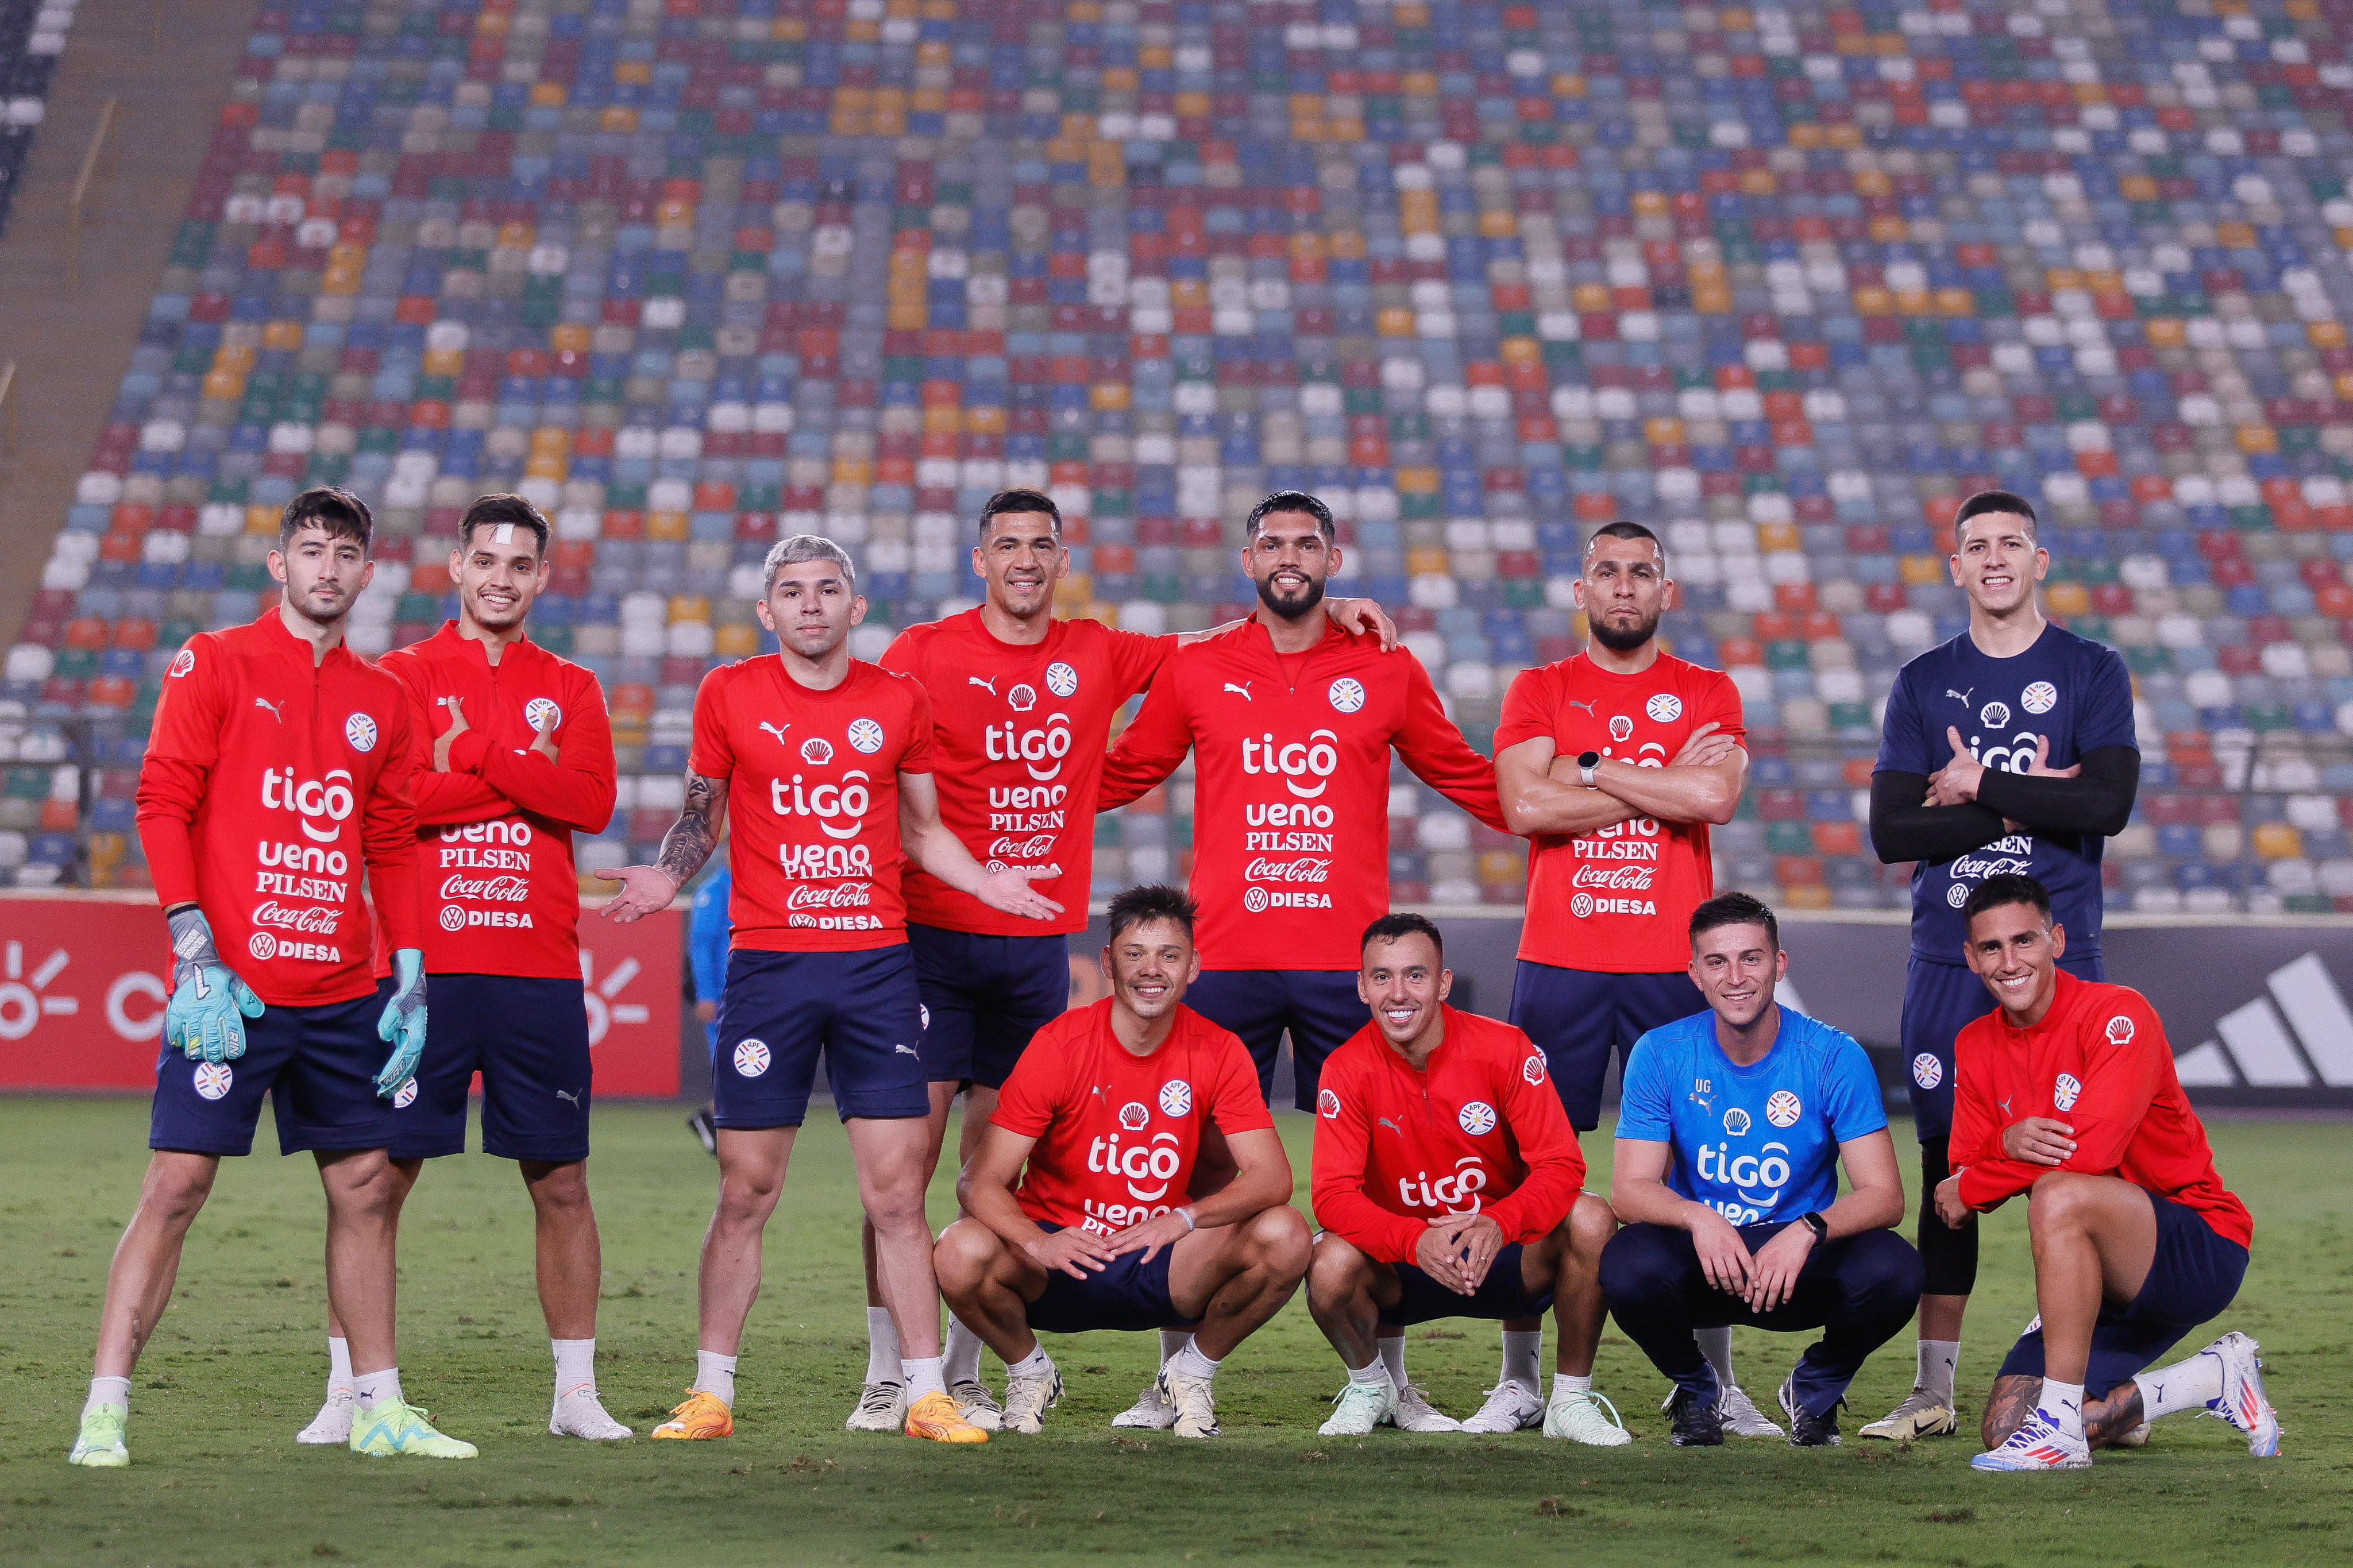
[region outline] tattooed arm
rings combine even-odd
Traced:
[[[656,863],[595,872],[599,879],[622,885],[603,910],[605,916],[627,924],[668,906],[679,891],[703,866],[718,846],[724,826],[726,811],[725,782],[689,771],[685,779],[685,799],[680,816],[665,834]]]

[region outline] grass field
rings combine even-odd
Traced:
[[[2286,1457],[2259,1465],[2221,1423],[2175,1418],[2143,1453],[2111,1456],[2083,1476],[1987,1479],[1966,1468],[1973,1441],[1799,1452],[1771,1443],[1683,1453],[1665,1444],[1659,1376],[1613,1331],[1599,1373],[1641,1440],[1607,1455],[1523,1436],[1318,1440],[1314,1436],[1340,1369],[1296,1301],[1220,1375],[1222,1441],[1114,1436],[1107,1424],[1149,1374],[1148,1338],[1096,1335],[1054,1346],[1071,1388],[1043,1437],[955,1451],[840,1429],[864,1369],[850,1171],[838,1126],[813,1121],[768,1244],[768,1284],[744,1347],[737,1437],[724,1444],[595,1447],[545,1436],[550,1360],[531,1280],[529,1207],[509,1165],[478,1155],[436,1164],[410,1205],[404,1239],[403,1374],[409,1395],[484,1451],[473,1464],[369,1461],[294,1445],[322,1382],[320,1197],[310,1163],[265,1155],[230,1163],[189,1245],[180,1293],[136,1377],[130,1470],[77,1473],[63,1463],[82,1395],[105,1268],[145,1162],[143,1100],[7,1100],[0,1112],[0,1559],[17,1563],[481,1563],[855,1562],[916,1552],[972,1559],[1502,1561],[1539,1553],[1590,1563],[1743,1561],[2147,1564],[2342,1563],[2353,1555],[2353,1239],[2342,1199],[2348,1130],[2341,1121],[2222,1121],[2213,1128],[2222,1169],[2258,1216],[2256,1259],[2231,1322],[2262,1340],[2286,1427]],[[642,1432],[675,1401],[692,1369],[695,1249],[711,1205],[714,1170],[670,1107],[600,1107],[593,1175],[607,1245],[600,1377],[609,1408]],[[2031,1313],[2021,1214],[1995,1216],[1962,1372],[1973,1413],[2002,1346]],[[1493,1330],[1435,1324],[1410,1344],[1411,1366],[1442,1407],[1467,1414],[1495,1371]],[[1865,1369],[1847,1427],[1882,1413],[1909,1384],[1908,1342]],[[1797,1338],[1741,1332],[1743,1380],[1766,1401],[1800,1347]],[[1308,1121],[1283,1118],[1302,1171]]]

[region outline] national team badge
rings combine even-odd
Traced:
[[[403,1110],[413,1104],[418,1097],[419,1090],[417,1080],[413,1076],[403,1083],[393,1098],[392,1103],[394,1110]]]
[[[1459,1112],[1458,1122],[1464,1132],[1473,1136],[1482,1136],[1493,1131],[1497,1125],[1498,1116],[1493,1106],[1484,1101],[1473,1100],[1463,1105]]]
[[[743,1040],[737,1045],[733,1055],[733,1067],[741,1077],[760,1077],[768,1069],[772,1062],[772,1052],[765,1043],[755,1038]]]
[[[1344,677],[1334,680],[1329,686],[1327,695],[1332,707],[1338,712],[1348,714],[1359,711],[1365,704],[1366,693],[1362,683],[1356,679]]]
[[[525,706],[523,711],[527,724],[536,733],[551,733],[563,722],[563,714],[559,705],[550,699],[542,697],[531,700]]]
[[[2053,1105],[2060,1112],[2070,1111],[2077,1101],[2083,1087],[2081,1081],[2073,1075],[2062,1073],[2055,1079],[2053,1089]]]
[[[1172,1079],[1163,1085],[1158,1095],[1158,1103],[1163,1112],[1171,1117],[1183,1117],[1190,1111],[1193,1102],[1193,1092],[1188,1082],[1181,1079]]]
[[[195,662],[195,655],[192,647],[184,647],[176,656],[168,670],[168,677],[174,679],[185,678],[193,671]]]
[[[1752,1120],[1748,1112],[1743,1108],[1736,1106],[1727,1109],[1723,1115],[1723,1125],[1726,1134],[1736,1137],[1746,1135],[1751,1128]]]
[[[1319,1116],[1326,1120],[1335,1120],[1340,1113],[1341,1108],[1339,1099],[1334,1091],[1328,1089],[1319,1090],[1317,1108]]]
[[[1047,688],[1057,698],[1067,699],[1074,695],[1079,687],[1080,678],[1075,668],[1067,662],[1056,661],[1048,667],[1044,678]]]
[[[1660,693],[1650,698],[1646,704],[1646,712],[1655,722],[1669,723],[1680,718],[1683,712],[1683,705],[1679,697],[1672,693]]]
[[[2136,1029],[2135,1022],[2129,1016],[2118,1015],[2111,1017],[2105,1028],[2105,1036],[2111,1045],[2119,1047],[2131,1043],[2135,1037]]]
[[[367,712],[353,713],[347,720],[344,731],[347,742],[355,751],[365,753],[373,751],[378,741],[378,729],[375,721]]]
[[[1007,699],[1008,706],[1018,713],[1026,713],[1035,707],[1037,700],[1037,690],[1028,683],[1016,684],[1009,689]]]
[[[1621,743],[1630,739],[1633,733],[1634,724],[1630,717],[1621,714],[1612,716],[1609,721],[1609,731],[1613,741]]]
[[[201,1062],[195,1067],[193,1076],[194,1088],[200,1097],[212,1101],[219,1100],[228,1093],[233,1084],[234,1077],[232,1068],[226,1063]]]
[[[828,742],[818,737],[810,737],[804,740],[800,748],[800,755],[805,763],[813,765],[821,765],[830,763],[834,755],[834,749]]]
[[[868,717],[860,717],[853,720],[848,728],[847,738],[849,745],[862,754],[871,755],[879,751],[884,743],[885,735],[882,724]]]
[[[2048,712],[2057,704],[2058,695],[2054,684],[2047,681],[2037,681],[2029,685],[2021,694],[2021,703],[2027,713],[2038,716]]]
[[[1141,1131],[1149,1123],[1150,1110],[1143,1103],[1131,1101],[1122,1106],[1117,1117],[1123,1129],[1131,1131]]]
[[[1924,1089],[1935,1089],[1941,1082],[1944,1069],[1940,1061],[1934,1054],[1925,1052],[1916,1055],[1911,1065],[1911,1073],[1915,1083]]]
[[[1786,1129],[1795,1125],[1802,1111],[1801,1100],[1792,1090],[1780,1089],[1769,1096],[1765,1110],[1766,1119],[1776,1128]]]
[[[2011,711],[2007,704],[2000,701],[1991,701],[1982,706],[1979,715],[1980,722],[1988,728],[1999,729],[2009,724],[2011,718]]]

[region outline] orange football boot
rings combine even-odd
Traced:
[[[988,1432],[965,1421],[948,1394],[934,1392],[916,1400],[908,1411],[903,1430],[908,1436],[951,1444],[985,1444],[990,1439]]]
[[[733,1430],[731,1407],[715,1394],[705,1391],[689,1390],[689,1397],[671,1411],[673,1418],[654,1427],[650,1435],[655,1439],[700,1440],[730,1437]]]

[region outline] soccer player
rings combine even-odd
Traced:
[[[1871,833],[1882,862],[1914,862],[1912,940],[1901,1013],[1901,1042],[1920,1149],[1923,1196],[1916,1236],[1928,1275],[1919,1316],[1915,1389],[1889,1415],[1862,1428],[1862,1436],[1902,1441],[1957,1432],[1955,1384],[1963,1320],[1977,1270],[1977,1230],[1947,1226],[1934,1213],[1933,1194],[1949,1173],[1954,1039],[1962,1026],[1989,1012],[1993,1003],[1965,962],[1962,908],[1974,886],[1993,874],[2030,873],[2044,883],[2070,938],[2064,963],[2080,980],[2099,981],[2104,839],[2121,831],[2130,816],[2139,770],[2130,677],[2116,651],[2048,624],[2035,592],[2050,566],[2031,504],[2005,491],[1971,495],[1957,510],[1951,574],[1969,600],[1969,630],[1905,664],[1889,697],[1872,790]]]
[[[2177,1411],[2212,1413],[2243,1434],[2258,1458],[2279,1453],[2280,1422],[2265,1394],[2256,1342],[2238,1332],[2225,1333],[2196,1355],[2154,1373],[2147,1370],[2189,1330],[2219,1314],[2235,1299],[2248,1263],[2253,1225],[2242,1202],[2221,1184],[2203,1127],[2180,1087],[2161,1018],[2140,993],[2065,972],[2068,935],[2047,890],[2031,876],[2003,872],[1979,880],[1964,907],[1969,966],[1993,997],[1997,1010],[1963,1026],[1956,1042],[1952,1172],[1934,1196],[1944,1221],[1959,1228],[2019,1194],[2027,1194],[2039,1315],[2002,1363],[1985,1411],[1980,1471],[2042,1471],[2088,1467],[2091,1450]]]
[[[690,911],[688,950],[696,1019],[705,1033],[707,1053],[715,1069],[718,1009],[723,988],[731,936],[728,910],[732,896],[732,879],[723,858],[716,860],[695,884]],[[689,1115],[687,1124],[707,1153],[716,1155],[717,1139],[708,1101]]]
[[[902,632],[881,657],[883,668],[917,678],[932,699],[941,818],[977,861],[1030,868],[1036,889],[1065,905],[1064,915],[1046,927],[994,910],[916,868],[907,874],[908,938],[928,1023],[923,1047],[932,1093],[931,1163],[935,1165],[950,1104],[960,1089],[966,1096],[958,1163],[972,1156],[1004,1080],[1036,1031],[1066,1010],[1070,980],[1066,937],[1085,929],[1099,775],[1114,714],[1148,686],[1172,651],[1212,633],[1153,637],[1053,615],[1054,593],[1070,563],[1057,504],[1040,490],[1000,491],[983,507],[971,563],[986,592],[979,607]],[[897,1347],[874,1280],[871,1230],[867,1235],[871,1367],[851,1429],[894,1427],[903,1401]],[[949,1390],[967,1419],[989,1426],[999,1409],[979,1375],[980,1340],[958,1321],[950,1321],[946,1352]],[[1335,619],[1394,642],[1394,627],[1369,600],[1335,601]]]
[[[849,557],[829,539],[795,534],[769,551],[757,616],[779,639],[780,652],[713,669],[698,693],[684,809],[665,837],[659,863],[598,874],[623,886],[606,911],[625,923],[666,906],[703,865],[731,821],[733,949],[721,1008],[713,1098],[722,1189],[702,1256],[700,1341],[695,1383],[655,1438],[709,1439],[731,1435],[736,1352],[761,1279],[761,1246],[807,1104],[820,1049],[857,1166],[862,1203],[875,1231],[879,1274],[903,1354],[907,1436],[953,1443],[986,1442],[987,1433],[962,1419],[944,1387],[931,1240],[923,1205],[930,1100],[921,1052],[923,1025],[904,930],[902,856],[991,908],[1046,922],[1062,907],[1031,889],[1026,868],[984,869],[940,822],[930,706],[921,684],[849,657],[845,640],[867,612]]]
[[[1674,1384],[1668,1407],[1674,1446],[1720,1446],[1724,1436],[1718,1375],[1694,1339],[1694,1329],[1738,1323],[1779,1331],[1822,1329],[1778,1391],[1793,1447],[1836,1446],[1843,1393],[1868,1356],[1905,1328],[1919,1300],[1923,1268],[1915,1249],[1893,1230],[1906,1212],[1901,1176],[1873,1067],[1852,1037],[1776,1003],[1776,986],[1788,970],[1773,912],[1746,893],[1729,892],[1704,901],[1690,917],[1690,973],[1708,1009],[1643,1035],[1625,1069],[1610,1201],[1625,1225],[1601,1258],[1601,1283],[1620,1327]],[[1850,1191],[1838,1192],[1841,1161]]]
[[[1126,805],[1167,777],[1191,750],[1196,763],[1191,891],[1200,905],[1202,978],[1191,994],[1197,1009],[1245,1041],[1270,1097],[1282,1037],[1291,1037],[1297,1108],[1314,1105],[1322,1060],[1369,1020],[1356,986],[1359,955],[1348,938],[1388,909],[1388,796],[1392,749],[1414,773],[1489,826],[1502,829],[1493,768],[1448,720],[1427,671],[1409,650],[1387,649],[1335,624],[1324,587],[1343,559],[1329,508],[1303,491],[1276,491],[1249,513],[1242,562],[1260,599],[1252,616],[1175,654],[1104,763],[1102,808]],[[1147,1393],[1113,1425],[1164,1427],[1173,1415]],[[1401,1410],[1405,1419],[1446,1426],[1415,1389]],[[1522,1426],[1542,1418],[1540,1403],[1515,1420]]]
[[[1410,1325],[1447,1317],[1530,1320],[1551,1309],[1556,1322],[1556,1379],[1544,1415],[1544,1434],[1605,1447],[1631,1441],[1609,1403],[1592,1391],[1593,1364],[1605,1310],[1597,1273],[1601,1252],[1617,1227],[1607,1202],[1579,1191],[1586,1165],[1536,1048],[1518,1028],[1446,1005],[1452,983],[1438,927],[1422,915],[1386,914],[1365,931],[1359,987],[1374,1021],[1326,1059],[1318,1097],[1312,1194],[1320,1224],[1308,1280],[1310,1311],[1348,1369],[1348,1381],[1318,1435],[1360,1436],[1396,1418],[1399,1387],[1380,1350]],[[1535,1365],[1507,1370],[1540,1398]]]
[[[1103,963],[1113,991],[1106,999],[1050,1022],[1014,1068],[958,1188],[965,1214],[941,1236],[935,1258],[949,1307],[1004,1359],[1008,1368],[1003,1426],[1033,1435],[1062,1394],[1062,1379],[1037,1331],[1144,1331],[1186,1322],[1193,1336],[1161,1371],[1157,1384],[1179,1437],[1217,1436],[1213,1379],[1221,1363],[1293,1295],[1309,1265],[1309,1228],[1289,1202],[1294,1178],[1241,1042],[1183,1004],[1199,968],[1193,901],[1174,889],[1152,885],[1125,890],[1112,900]],[[1203,1132],[1215,1127],[1236,1168],[1214,1196],[1187,1202]]]
[[[550,1434],[610,1441],[631,1435],[600,1405],[593,1365],[602,1250],[586,1175],[593,1071],[577,932],[578,887],[571,836],[602,831],[613,814],[616,768],[607,708],[596,676],[529,640],[524,623],[549,574],[547,520],[520,495],[484,495],[465,512],[448,563],[460,613],[433,637],[381,660],[408,691],[421,870],[435,880],[424,937],[427,989],[438,1027],[413,1095],[396,1099],[391,1150],[396,1217],[427,1159],[463,1153],[470,1082],[481,1075],[485,1152],[515,1162],[536,1213],[536,1278],[554,1363]],[[326,1445],[348,1439],[353,1405],[348,1344],[331,1313],[328,1399],[299,1440]]]
[[[417,1072],[427,1022],[409,712],[402,686],[344,646],[344,618],[372,577],[370,512],[354,496],[323,487],[301,492],[286,508],[268,565],[283,590],[280,601],[250,625],[193,637],[170,665],[141,773],[136,821],[171,933],[174,963],[152,1115],[150,1167],[110,1270],[89,1397],[70,1458],[75,1465],[125,1466],[130,1374],[170,1300],[186,1232],[212,1189],[221,1156],[249,1153],[264,1094],[270,1095],[282,1152],[313,1152],[328,1201],[326,1277],[330,1303],[349,1329],[356,1409],[347,1443],[365,1455],[474,1458],[475,1447],[439,1434],[403,1398],[395,1354],[396,1179],[385,1152],[393,1133],[392,1100]],[[379,987],[370,974],[371,916],[360,888],[363,869],[395,955],[395,978]]]
[[[1649,528],[1619,521],[1589,537],[1574,595],[1589,626],[1585,653],[1521,673],[1508,689],[1494,742],[1502,809],[1512,831],[1531,840],[1527,907],[1509,1017],[1538,1044],[1573,1126],[1581,1133],[1598,1127],[1607,1069],[1646,1031],[1694,1014],[1704,1005],[1687,974],[1687,926],[1694,910],[1715,890],[1709,826],[1731,821],[1745,786],[1748,764],[1739,694],[1727,676],[1663,654],[1656,640],[1661,618],[1675,599],[1662,545]],[[1727,1427],[1737,1436],[1779,1436],[1734,1376],[1729,1330],[1707,1330],[1701,1342],[1718,1375]],[[1506,1346],[1534,1326],[1505,1324]]]

